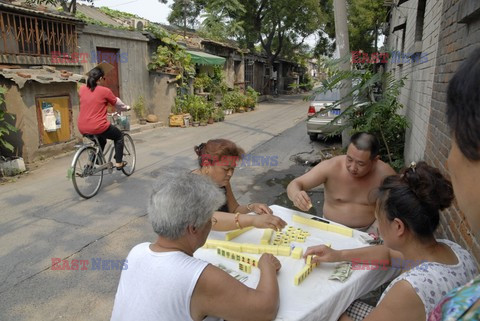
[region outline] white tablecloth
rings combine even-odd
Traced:
[[[327,280],[338,263],[323,263],[312,271],[310,275],[298,286],[294,286],[294,275],[301,270],[305,263],[303,259],[295,259],[283,256],[277,256],[283,266],[278,274],[278,279],[280,291],[280,306],[276,320],[336,320],[355,299],[365,294],[391,279],[397,274],[394,268],[387,271],[375,270],[355,270],[345,284],[335,280]],[[320,244],[330,243],[333,249],[347,249],[367,246],[360,241],[359,236],[362,232],[354,231],[354,237],[347,237],[294,222],[291,217],[295,213],[310,217],[311,215],[294,211],[277,205],[270,206],[276,216],[282,217],[290,226],[298,227],[311,233],[307,238],[305,243],[291,243],[295,246],[303,247],[305,253],[307,247]],[[246,274],[238,270],[238,264],[234,261],[217,255],[215,249],[205,249],[201,248],[195,252],[194,256],[216,265],[221,264],[239,274],[248,276],[248,280],[244,282],[247,286],[255,288],[258,282],[260,271],[256,268],[252,268],[252,274]],[[263,233],[262,229],[253,229],[234,239],[233,242],[259,244]],[[224,232],[212,231],[209,236],[210,239],[224,240]],[[252,256],[260,257],[260,255],[248,254]]]

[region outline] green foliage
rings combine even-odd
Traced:
[[[223,110],[219,108],[218,108],[213,115],[215,121],[223,121],[225,117],[225,114]]]
[[[342,119],[343,126],[334,134],[337,134],[350,126],[354,132],[364,131],[376,135],[382,144],[380,155],[387,157],[389,164],[398,171],[404,164],[403,156],[405,141],[405,131],[409,127],[406,117],[396,113],[403,107],[397,100],[400,90],[404,85],[404,78],[397,81],[392,73],[374,73],[369,70],[357,70],[343,71],[336,68],[338,63],[347,58],[333,62],[330,69],[330,74],[323,82],[319,91],[323,92],[340,89],[344,80],[352,81],[352,90],[346,95],[331,105],[330,110],[345,102],[349,103],[340,116],[336,117],[333,122]]]
[[[250,97],[246,95],[243,94],[240,90],[236,89],[235,90],[227,92],[222,98],[222,106],[224,110],[226,109],[230,109],[238,111],[243,107],[247,107],[247,104],[253,104],[254,107],[255,105],[256,104],[252,101],[254,96],[253,92],[250,92]],[[256,103],[256,98],[255,101]]]
[[[353,50],[362,50],[368,53],[376,51],[375,44],[375,34],[378,30],[381,23],[385,21],[387,14],[387,8],[384,4],[384,0],[348,0],[348,23],[350,48]]]
[[[302,89],[306,91],[309,91],[313,89],[314,83],[312,77],[307,73],[306,72],[303,76],[303,78],[298,86]]]
[[[0,147],[3,147],[7,149],[12,152],[14,150],[14,146],[5,140],[4,136],[8,135],[12,132],[16,132],[17,128],[10,124],[7,120],[7,118],[9,118],[13,120],[13,116],[9,114],[2,108],[0,108]],[[0,86],[0,106],[4,105],[5,100],[4,96],[7,91],[6,87]]]
[[[113,18],[125,19],[140,18],[142,18],[137,15],[133,14],[116,10],[108,8],[109,7],[101,7],[98,9],[107,15]]]
[[[350,50],[362,50],[368,53],[376,51],[375,44],[375,32],[379,33],[380,24],[386,20],[387,14],[387,8],[384,4],[384,0],[347,0],[347,9]],[[324,18],[324,27],[319,31],[317,44],[314,50],[315,56],[324,55],[331,57],[335,49],[335,42],[330,41],[335,38],[335,26],[333,4],[333,0],[320,0],[320,6],[323,12],[328,13]]]
[[[202,89],[208,92],[211,88],[213,84],[213,80],[205,73],[200,73],[195,77],[194,84],[194,88],[198,89]]]
[[[233,39],[239,42],[242,47],[254,51],[256,45],[260,44],[261,48],[266,55],[269,62],[273,61],[278,55],[286,55],[294,52],[303,45],[304,39],[324,26],[327,16],[319,5],[317,0],[233,0],[190,0],[188,6],[195,5],[195,11],[185,11],[193,16],[186,17],[194,21],[200,14],[203,19],[202,26],[200,30],[202,36],[218,40]],[[181,17],[183,13],[181,2],[184,0],[176,0],[174,5],[172,14]]]
[[[171,35],[165,30],[154,25],[150,25],[147,29],[158,39],[164,44],[158,46],[156,52],[151,56],[151,61],[148,65],[149,70],[154,70],[170,68],[175,72],[178,73],[177,79],[181,79],[183,86],[184,79],[193,77],[195,70],[195,66],[191,59],[191,55],[186,52],[185,48],[178,44],[177,37]]]
[[[211,77],[212,81],[210,92],[215,96],[219,95],[223,95],[228,91],[228,87],[225,81],[225,76],[223,68],[223,66],[219,66],[217,65],[213,67],[213,76]]]
[[[143,96],[139,96],[138,100],[137,100],[133,106],[133,109],[138,119],[144,119],[146,115],[145,101]]]
[[[99,21],[86,16],[86,15],[80,12],[76,12],[75,15],[76,18],[80,19],[86,23],[89,24],[97,25],[110,28],[122,30],[134,30],[134,28],[132,27],[116,26]]]
[[[246,96],[244,100],[245,106],[246,107],[253,108],[256,106],[257,100],[260,94],[251,87],[249,85],[246,91]]]
[[[202,27],[200,30],[201,34],[208,38],[220,41],[230,39],[234,39],[242,35],[244,31],[243,26],[244,22],[233,17],[234,15],[245,14],[246,11],[243,5],[237,0],[232,0],[228,1],[222,0],[211,0],[206,2],[206,6],[204,8]]]
[[[203,1],[178,0],[174,0],[170,7],[171,11],[168,17],[168,20],[170,24],[182,27],[184,26],[184,16],[186,19],[186,24],[194,30],[198,22],[198,18],[203,7],[204,6]],[[160,2],[166,3],[166,1],[162,1]]]
[[[212,102],[208,102],[205,97],[194,95],[185,95],[183,96],[177,96],[175,100],[175,104],[173,108],[172,107],[172,112],[176,114],[189,113],[192,117],[194,121],[205,121],[209,119],[212,115],[214,108]]]

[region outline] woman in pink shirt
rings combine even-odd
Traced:
[[[104,79],[105,74],[100,65],[91,70],[88,74],[87,84],[82,86],[79,90],[80,106],[80,111],[78,119],[78,127],[80,132],[85,135],[87,134],[96,135],[103,151],[106,143],[106,139],[110,139],[114,140],[116,168],[119,170],[127,164],[122,160],[124,144],[123,133],[116,127],[111,124],[107,119],[107,108],[108,104],[115,106],[117,110],[130,110],[130,106],[125,105],[119,98],[114,95],[112,91],[108,88],[100,85]]]

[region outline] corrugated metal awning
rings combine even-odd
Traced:
[[[32,67],[27,69],[7,68],[0,69],[0,75],[6,78],[11,80],[17,84],[20,89],[24,87],[25,83],[28,81],[35,81],[44,84],[62,82],[78,82],[85,78],[85,75],[75,74],[67,71],[61,70],[57,70],[53,67],[47,66],[39,66],[37,67]]]

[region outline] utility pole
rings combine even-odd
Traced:
[[[347,21],[346,0],[333,0],[334,12],[336,41],[336,43],[340,57],[340,58],[344,58],[350,55],[348,29]],[[352,87],[351,80],[344,80],[342,85],[340,89],[340,93],[341,97],[345,96],[351,91]],[[350,129],[346,128],[342,133],[342,146],[345,147],[348,145],[350,136]],[[345,61],[341,63],[340,68],[342,70],[350,70],[350,60],[345,60]],[[341,111],[343,114],[344,110],[352,103],[349,100],[341,104]]]
[[[184,28],[184,42],[186,38],[186,18],[187,2],[189,0],[184,0],[183,3],[183,12]]]

